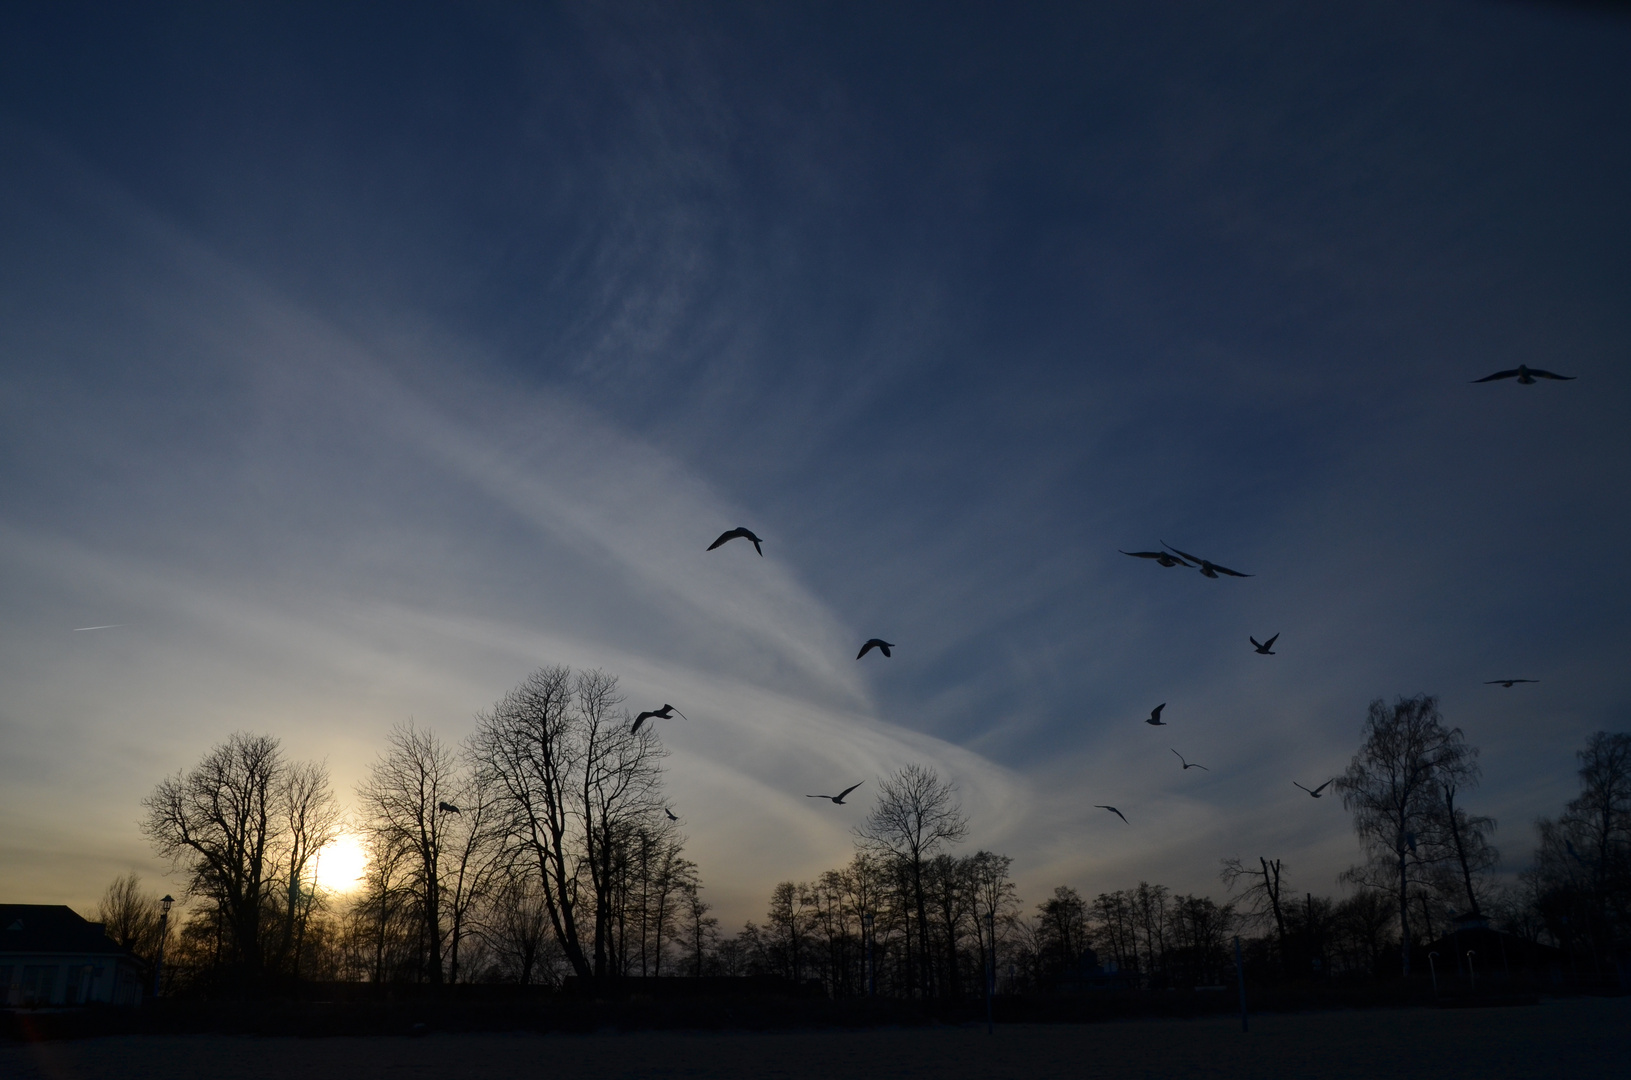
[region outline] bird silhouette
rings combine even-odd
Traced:
[[[674,713],[679,712],[672,706],[665,703],[660,709],[644,711],[637,715],[631,728],[631,734],[636,734],[646,720],[653,718],[672,719]],[[683,713],[678,713],[682,719],[687,719]]]
[[[1193,763],[1188,763],[1178,751],[1171,749],[1179,757],[1185,771],[1191,768],[1200,768],[1206,771],[1210,771],[1208,767]]]
[[[1163,540],[1163,546],[1198,566],[1201,574],[1210,578],[1216,579],[1220,573],[1230,576],[1239,577],[1249,577],[1254,575],[1239,572],[1183,552],[1169,545],[1165,545]]]
[[[1249,636],[1249,640],[1254,647],[1256,652],[1263,655],[1277,655],[1272,651],[1272,647],[1277,639],[1279,635],[1278,633],[1261,644],[1253,637]]]
[[[679,819],[669,808],[665,807],[664,812],[670,822],[677,822]]]
[[[862,647],[857,655],[857,659],[864,657],[870,649],[877,648],[886,658],[892,656],[891,649],[893,644],[877,638],[870,638]]]
[[[1095,808],[1105,809],[1114,813],[1126,823],[1130,824],[1125,817],[1125,815],[1115,807],[1101,804],[1095,804]]]
[[[1574,377],[1560,375],[1540,369],[1530,368],[1521,364],[1517,368],[1499,371],[1480,379],[1471,381],[1475,384],[1507,379],[1515,377],[1519,384],[1530,385],[1535,383],[1536,378],[1563,381],[1573,381]]]
[[[1516,684],[1521,683],[1538,683],[1540,680],[1532,679],[1499,679],[1486,681],[1485,685],[1500,685],[1506,688],[1510,688]]]
[[[1321,798],[1323,790],[1333,782],[1333,780],[1328,780],[1314,789],[1309,789],[1297,782],[1293,782],[1295,786],[1311,795],[1314,798]]]
[[[1183,559],[1164,551],[1152,552],[1128,552],[1118,549],[1123,554],[1135,557],[1154,560],[1163,567],[1183,566],[1193,568],[1192,564]]]
[[[758,553],[762,558],[761,538],[757,537],[752,531],[744,527],[738,527],[721,534],[706,550],[710,551],[719,547],[732,539],[743,538],[750,540]]]
[[[843,805],[845,797],[865,782],[864,781],[845,789],[836,796],[830,795],[807,795],[807,797],[828,799],[837,805]]]
[[[456,814],[460,814],[460,809],[449,802],[441,801],[438,804],[438,809],[445,812]]]
[[[1165,707],[1166,703],[1162,703],[1154,708],[1149,718],[1144,721],[1144,722],[1153,726],[1167,726],[1164,721],[1160,719],[1162,711]]]

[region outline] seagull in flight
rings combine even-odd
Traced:
[[[440,801],[438,804],[438,809],[445,812],[456,814],[461,812],[458,807],[446,801]]]
[[[1278,633],[1261,644],[1253,637],[1249,636],[1249,640],[1254,647],[1256,652],[1263,655],[1277,655],[1272,651],[1272,647],[1277,639],[1279,635]]]
[[[1507,379],[1515,377],[1519,384],[1530,385],[1535,383],[1536,378],[1563,381],[1572,381],[1576,377],[1565,376],[1520,364],[1517,368],[1499,371],[1480,379],[1471,381],[1475,384]]]
[[[637,715],[631,728],[631,734],[636,734],[646,720],[653,718],[672,719],[677,710],[671,705],[665,703],[660,709],[644,711]],[[678,713],[682,719],[689,719],[682,713]]]
[[[1116,814],[1119,818],[1120,816],[1124,822],[1130,824],[1125,817],[1125,815],[1115,807],[1101,804],[1095,804],[1095,808],[1105,809]]]
[[[1153,709],[1149,718],[1144,721],[1144,722],[1153,726],[1167,726],[1164,721],[1160,719],[1162,711],[1165,707],[1166,703],[1162,703]]]
[[[671,809],[665,807],[664,812],[670,822],[676,822],[679,820],[677,816],[672,813]]]
[[[711,551],[736,538],[745,538],[752,542],[758,554],[762,557],[761,538],[757,537],[752,531],[744,527],[738,527],[721,534],[707,549]]]
[[[1321,798],[1323,790],[1334,780],[1328,780],[1314,789],[1309,789],[1297,782],[1293,782],[1295,786],[1308,793],[1314,798]]]
[[[845,798],[853,791],[865,782],[862,782],[845,789],[836,796],[830,795],[807,795],[807,797],[828,799],[837,805],[844,805]]]
[[[1510,688],[1514,685],[1520,683],[1538,683],[1540,680],[1530,679],[1499,679],[1486,681],[1486,685],[1500,685],[1506,688]]]
[[[106,624],[108,625],[91,626],[87,627],[75,628],[70,632],[79,632],[121,627],[126,624]]]
[[[877,648],[886,658],[892,656],[891,649],[894,645],[878,638],[870,638],[862,647],[857,655],[857,659],[864,657],[870,649]]]
[[[1118,549],[1123,554],[1135,557],[1155,560],[1159,565],[1164,567],[1183,566],[1193,568],[1192,564],[1183,559],[1164,551],[1150,552],[1128,552]]]
[[[1210,771],[1208,767],[1193,763],[1188,763],[1175,748],[1171,750],[1179,757],[1185,771],[1192,768],[1200,768],[1206,771]]]
[[[1254,575],[1239,572],[1183,552],[1169,545],[1165,545],[1164,540],[1162,545],[1171,551],[1197,565],[1202,575],[1216,579],[1220,573],[1230,576],[1239,577],[1249,577]]]

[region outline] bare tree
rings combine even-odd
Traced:
[[[1231,892],[1242,878],[1252,879],[1250,883],[1241,893],[1239,907],[1247,922],[1262,922],[1272,917],[1283,962],[1287,935],[1285,917],[1281,902],[1283,864],[1281,860],[1259,859],[1259,869],[1252,868],[1237,856],[1223,860],[1220,878]]]
[[[940,779],[933,769],[915,763],[906,766],[882,782],[874,809],[856,831],[863,844],[888,854],[900,864],[908,879],[917,923],[919,976],[917,981],[923,993],[927,993],[929,967],[926,864],[944,845],[960,841],[967,835],[968,824],[959,807],[954,786]]]
[[[161,923],[161,908],[157,897],[142,891],[138,874],[132,872],[113,879],[99,903],[98,918],[107,936],[121,947],[129,951],[144,964],[151,964],[157,955]]]
[[[472,749],[497,796],[512,841],[525,854],[540,884],[552,927],[568,963],[580,978],[599,978],[609,975],[619,889],[624,885],[617,865],[637,827],[654,826],[661,808],[659,796],[661,747],[651,726],[635,733],[625,712],[617,713],[616,679],[601,672],[573,673],[566,667],[538,669],[479,718]],[[585,949],[582,904],[588,891],[593,960]]]
[[[1445,728],[1434,697],[1422,695],[1412,698],[1400,698],[1390,707],[1379,699],[1371,703],[1365,726],[1365,741],[1336,787],[1353,816],[1354,826],[1368,859],[1344,873],[1344,879],[1366,887],[1392,892],[1399,914],[1402,973],[1409,976],[1411,943],[1409,903],[1412,885],[1427,879],[1425,870],[1416,869],[1429,861],[1417,839],[1430,834],[1439,810],[1435,781],[1438,755],[1461,741],[1461,730]]]
[[[326,763],[308,762],[286,766],[278,782],[277,802],[283,819],[281,834],[281,863],[286,891],[281,953],[291,975],[298,979],[306,930],[316,897],[315,867],[321,852],[339,836],[343,814],[331,790]]]
[[[207,898],[216,908],[229,937],[230,957],[243,987],[257,984],[263,972],[262,918],[277,871],[273,858],[280,824],[278,798],[285,765],[277,739],[238,732],[208,752],[198,766],[162,781],[142,803],[148,812],[141,827],[159,853],[190,872],[189,892]]]
[[[1453,886],[1441,890],[1447,894],[1459,892],[1465,895],[1467,912],[1475,916],[1480,915],[1479,890],[1474,883],[1498,862],[1498,852],[1488,839],[1496,824],[1492,817],[1470,815],[1456,801],[1466,790],[1476,787],[1481,775],[1477,760],[1479,751],[1458,738],[1448,740],[1434,759],[1439,799],[1431,843],[1444,851],[1453,876],[1459,876],[1459,890]]]
[[[365,831],[402,858],[421,922],[424,974],[434,986],[444,982],[443,955],[445,936],[443,927],[442,860],[453,813],[443,808],[462,795],[455,753],[428,730],[421,730],[411,722],[393,727],[387,738],[388,749],[378,757],[358,789]]]

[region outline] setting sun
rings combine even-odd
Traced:
[[[316,867],[317,884],[325,889],[342,893],[349,892],[358,887],[366,867],[368,856],[361,838],[349,833],[342,833],[332,844],[322,850]]]

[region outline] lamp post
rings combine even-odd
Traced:
[[[1428,954],[1430,969],[1430,973],[1432,977],[1432,982],[1435,999],[1438,999],[1438,985],[1436,979],[1436,968],[1435,961],[1439,954],[1435,951]]]
[[[1470,987],[1471,991],[1476,993],[1476,975],[1474,967],[1474,962],[1475,950],[1468,949],[1466,953],[1468,964],[1468,968]]]
[[[168,914],[174,902],[174,898],[168,894],[161,898],[159,902],[161,909],[160,936],[157,957],[155,962],[153,994],[155,998],[160,996],[161,979],[165,944],[167,939],[167,928]]]
[[[994,912],[988,911],[985,915],[987,938],[989,945],[989,964],[985,971],[988,1035],[993,1034],[993,1018],[992,1014],[996,965],[996,960],[994,930]]]
[[[873,953],[873,939],[874,913],[867,912],[862,915],[863,927],[863,934],[866,946],[867,986],[867,993],[869,997],[875,996],[875,967]]]

